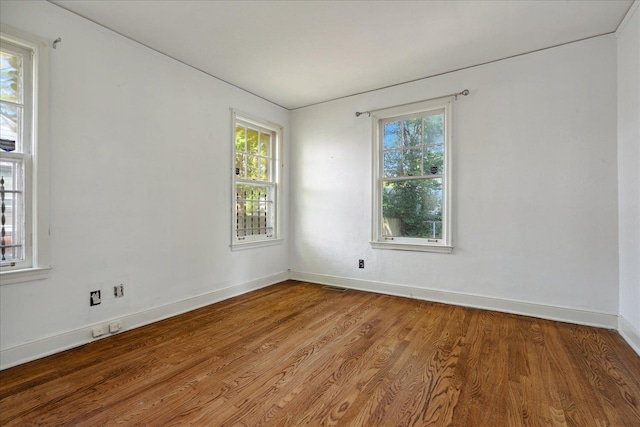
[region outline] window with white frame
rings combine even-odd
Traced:
[[[373,115],[374,155],[373,226],[372,247],[379,248],[442,252],[452,252],[451,217],[451,113],[452,99],[443,99],[379,111]]]
[[[233,180],[232,247],[247,247],[257,245],[269,244],[278,240],[278,187],[279,175],[278,162],[279,148],[282,136],[282,130],[280,126],[247,117],[234,111],[233,116],[234,135],[233,140],[234,166]]]
[[[0,202],[1,206],[0,243],[0,270],[2,284],[7,284],[44,278],[48,269],[48,202],[47,152],[44,142],[46,134],[46,120],[45,116],[47,84],[46,42],[3,25],[0,41]]]

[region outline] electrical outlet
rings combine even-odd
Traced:
[[[359,267],[360,269],[364,269],[365,268],[364,263],[365,262],[364,259],[359,259]]]
[[[120,321],[116,321],[109,324],[109,331],[110,333],[114,333],[120,331],[122,328],[122,321],[118,320]]]
[[[93,337],[96,338],[105,334],[104,327],[101,325],[93,327],[92,332]]]
[[[100,304],[101,302],[101,291],[99,290],[95,290],[97,291],[91,291],[90,294],[90,306],[95,306]]]
[[[123,284],[119,284],[115,286],[114,287],[114,294],[115,298],[120,298],[124,296],[124,286]]]

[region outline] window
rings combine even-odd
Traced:
[[[452,99],[415,104],[383,110],[373,115],[374,157],[373,236],[372,247],[379,248],[442,252],[451,253],[451,240],[451,111]]]
[[[234,112],[233,117],[234,136],[233,141],[234,162],[233,177],[233,206],[232,247],[238,248],[256,246],[278,242],[278,217],[277,212],[279,171],[278,166],[279,147],[282,137],[282,130],[280,126],[253,119]]]
[[[46,132],[46,118],[41,117],[45,114],[47,85],[46,80],[46,47],[43,42],[4,25],[0,41],[0,198],[2,220],[0,224],[0,270],[2,284],[7,284],[44,278],[48,269],[48,242],[47,207],[48,185],[45,138]]]

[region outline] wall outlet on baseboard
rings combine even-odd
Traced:
[[[364,263],[364,259],[359,259],[359,264],[358,264],[360,269],[364,269],[365,268]]]
[[[92,336],[95,338],[99,337],[105,334],[105,331],[103,326],[102,325],[98,325],[98,326],[93,327],[92,332]]]
[[[111,322],[109,325],[109,331],[110,333],[114,333],[119,332],[122,328],[122,321],[118,320],[119,321]]]
[[[123,327],[123,323],[121,319],[116,321],[113,321],[106,324],[97,325],[92,327],[92,334],[93,338],[97,338],[109,334],[113,334],[121,331]]]

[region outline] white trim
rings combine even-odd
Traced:
[[[243,294],[279,283],[289,279],[321,284],[330,285],[371,292],[489,310],[598,327],[617,328],[620,334],[631,347],[640,355],[640,333],[622,316],[612,314],[488,297],[395,284],[304,272],[289,271],[225,288],[162,306],[112,319],[107,319],[97,324],[87,325],[81,328],[13,347],[0,351],[0,370],[2,370],[95,341],[91,334],[94,326],[107,324],[115,320],[122,320],[124,327],[121,331],[137,328]]]
[[[250,241],[235,243],[230,245],[232,251],[244,250],[252,248],[279,245],[284,242],[284,238],[276,238],[272,239],[266,239],[262,240]]]
[[[619,37],[621,33],[631,19],[634,14],[638,9],[640,6],[640,0],[635,0],[628,10],[623,19],[617,28],[615,32],[616,37]]]
[[[640,356],[640,332],[629,322],[622,315],[618,315],[618,331],[622,337],[636,353]]]
[[[30,268],[19,270],[5,271],[1,273],[0,280],[0,286],[4,285],[41,280],[48,278],[51,267],[45,267],[43,268]]]
[[[277,132],[283,132],[284,128],[282,125],[266,120],[262,119],[258,117],[235,108],[230,108],[232,115],[232,135],[235,137],[235,121],[238,116],[239,120],[247,122],[257,126],[263,127],[272,131]],[[235,141],[234,137],[231,141]]]
[[[392,249],[397,250],[418,251],[425,252],[444,253],[449,254],[453,252],[453,247],[444,245],[433,245],[415,244],[411,244],[399,242],[377,242],[373,241],[369,243],[373,249]]]
[[[80,328],[6,349],[0,351],[0,370],[5,369],[53,354],[89,343],[95,340],[92,336],[92,330],[94,326],[107,324],[111,321],[121,320],[124,327],[121,331],[128,330],[143,326],[190,311],[284,281],[289,278],[289,273],[285,271],[274,275],[239,284],[147,310],[134,313],[112,319],[106,319],[97,324],[86,325]]]
[[[431,289],[421,288],[412,286],[318,274],[291,271],[291,279],[366,291],[462,306],[528,316],[577,324],[614,329],[618,326],[618,318],[617,314],[606,313],[554,306],[461,293]]]

